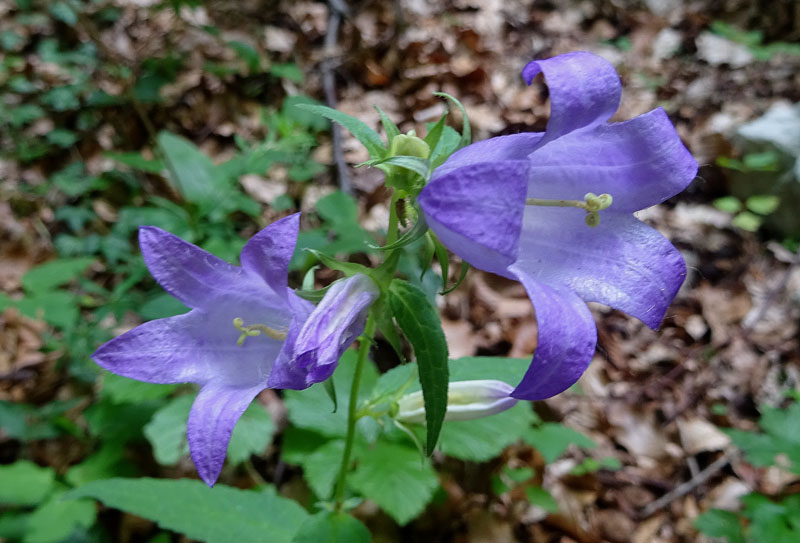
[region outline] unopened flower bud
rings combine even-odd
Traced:
[[[412,129],[408,134],[400,134],[395,136],[392,139],[389,151],[389,156],[412,156],[427,159],[430,155],[430,147],[425,141],[417,136]]]
[[[509,395],[515,388],[504,382],[495,380],[473,380],[453,382],[449,384],[447,409],[445,421],[459,421],[476,419],[499,413],[512,407],[519,401]],[[425,412],[423,396],[420,390],[403,396],[398,401],[398,410],[395,418],[400,422],[421,423],[425,422]]]

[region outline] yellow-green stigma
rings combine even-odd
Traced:
[[[546,199],[532,198],[526,198],[526,205],[553,207],[574,207],[586,210],[587,214],[585,218],[585,223],[591,227],[595,227],[599,225],[600,219],[598,212],[606,209],[611,206],[613,199],[611,195],[606,193],[599,195],[590,192],[585,195],[583,201],[575,200]]]
[[[239,317],[233,318],[233,324],[236,329],[242,332],[237,341],[237,346],[243,346],[244,342],[247,337],[255,337],[261,335],[262,333],[270,338],[282,341],[286,339],[287,335],[287,331],[277,330],[261,324],[244,325],[243,319]]]

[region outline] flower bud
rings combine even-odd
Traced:
[[[389,151],[389,156],[413,156],[427,159],[430,155],[430,148],[426,142],[417,136],[412,129],[408,134],[400,134],[393,137],[391,143]]]
[[[476,419],[499,413],[511,408],[517,403],[518,399],[510,397],[513,387],[504,382],[495,380],[472,380],[453,382],[449,384],[447,409],[445,417],[445,421],[459,421]],[[395,417],[399,422],[420,423],[425,422],[425,412],[423,396],[421,390],[403,396],[398,401],[398,410]]]

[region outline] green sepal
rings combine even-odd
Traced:
[[[391,146],[391,143],[394,137],[400,134],[400,130],[397,126],[379,106],[376,105],[372,106],[376,109],[380,116],[383,127],[387,138],[387,142],[388,146]]]
[[[441,291],[439,294],[441,295],[445,295],[455,290],[462,283],[466,276],[470,266],[467,262],[462,260],[460,273],[458,279],[454,285]]]
[[[301,285],[301,289],[304,291],[314,291],[315,271],[321,267],[317,265],[314,265],[306,272],[303,278]]]
[[[426,183],[429,180],[431,172],[431,165],[429,160],[414,156],[399,155],[401,156],[395,156],[367,161],[359,165],[376,166],[395,166],[415,173],[421,176]]]
[[[387,148],[380,137],[375,131],[360,120],[356,118],[329,107],[321,105],[307,104],[297,104],[296,107],[318,114],[340,124],[349,130],[366,148],[373,159],[377,159],[385,157],[387,152]]]
[[[442,135],[445,126],[445,122],[448,114],[446,111],[440,118],[430,129],[423,140],[427,143],[431,150],[435,149]]]
[[[335,384],[332,378],[328,378],[323,384],[325,390],[331,400],[333,404],[333,413],[336,413],[338,408],[337,394],[336,393]]]
[[[440,265],[442,276],[442,291],[446,290],[447,286],[447,282],[449,275],[449,255],[445,247],[432,231],[429,233],[434,245],[434,250],[437,260]]]
[[[431,266],[435,251],[435,244],[430,234],[430,231],[426,231],[424,238],[424,243],[420,257],[421,265],[422,270],[420,274],[420,281],[423,279],[426,273],[431,267]]]
[[[328,268],[344,273],[347,276],[352,276],[358,274],[363,274],[368,276],[372,276],[374,270],[360,264],[340,261],[322,252],[312,249],[306,248],[305,250],[313,255]]]
[[[466,109],[460,101],[448,93],[440,92],[435,92],[434,95],[437,96],[442,97],[450,101],[458,107],[462,114],[462,127],[461,140],[458,148],[463,148],[471,143],[471,129],[469,120]]]
[[[315,304],[319,303],[324,297],[331,285],[329,285],[321,289],[316,290],[306,289],[295,289],[295,294],[302,298]]]
[[[406,232],[394,242],[383,246],[370,245],[371,248],[383,251],[398,249],[408,245],[416,241],[428,232],[428,227],[421,212],[420,214],[419,212],[417,221],[411,229]]]

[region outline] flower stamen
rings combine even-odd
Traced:
[[[600,219],[598,212],[606,209],[611,206],[613,199],[611,195],[607,193],[599,195],[590,192],[585,195],[583,201],[577,200],[555,199],[526,198],[526,205],[550,207],[574,207],[586,210],[587,212],[585,219],[586,224],[591,227],[595,227],[599,225]]]
[[[284,330],[277,330],[261,324],[244,325],[243,319],[239,317],[233,318],[233,324],[236,329],[242,332],[237,341],[237,346],[243,346],[244,342],[247,337],[255,337],[263,334],[270,338],[282,341],[286,339],[288,333]]]

